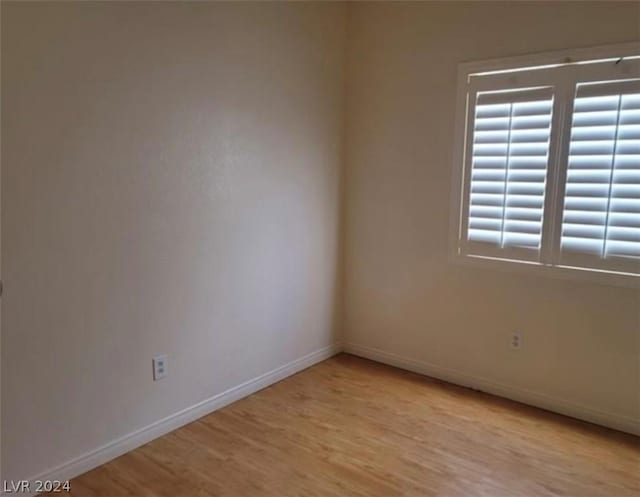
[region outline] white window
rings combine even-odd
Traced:
[[[526,267],[551,272],[591,274],[609,281],[640,284],[640,47],[636,44],[520,58],[461,65],[459,77],[459,102],[456,137],[452,242],[456,258],[500,264],[526,263]]]

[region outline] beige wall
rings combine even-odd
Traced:
[[[335,4],[163,3],[2,4],[2,268],[6,288],[2,305],[2,477],[28,478],[340,339],[341,304],[348,344],[566,401],[636,424],[640,418],[640,294],[630,289],[453,266],[448,261],[449,202],[456,67],[462,61],[638,39],[638,4],[515,3],[350,4]],[[151,382],[151,356],[169,354],[169,377],[158,383]],[[340,273],[340,189],[345,196],[345,271]],[[524,333],[524,347],[516,353],[508,348],[508,335],[515,329]]]
[[[467,379],[476,384],[502,385],[504,391],[520,392],[557,406],[566,405],[640,429],[640,292],[632,289],[456,266],[448,262],[449,202],[451,183],[457,63],[544,51],[636,40],[640,38],[640,3],[551,3],[448,3],[391,3],[359,4],[350,6],[347,105],[347,160],[345,340],[356,350],[413,363],[419,370],[440,372],[446,377]],[[515,329],[524,333],[523,348],[518,351],[509,349],[509,336]]]
[[[2,319],[2,473],[5,478],[27,478],[336,341],[337,265],[345,10],[340,4],[105,3],[47,4],[9,4],[2,2],[2,261],[5,285]],[[151,357],[160,353],[169,354],[169,377],[157,383],[152,382]]]

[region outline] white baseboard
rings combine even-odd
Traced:
[[[65,481],[84,473],[151,441],[249,395],[254,393],[298,372],[341,352],[341,344],[334,344],[315,351],[291,362],[243,383],[147,426],[119,438],[33,477],[28,479],[31,483],[30,488],[34,488],[33,482],[51,480]],[[20,497],[30,497],[37,494],[33,493],[20,493]],[[11,494],[1,493],[2,496]]]
[[[32,489],[34,481],[58,480],[64,481],[80,475],[155,439],[279,381],[343,351],[348,353],[459,385],[475,389],[565,415],[640,436],[640,420],[601,411],[544,394],[495,382],[490,380],[408,358],[378,349],[352,343],[347,343],[328,346],[234,387],[145,427],[128,434],[29,479]],[[31,497],[36,493],[20,493],[20,497]]]
[[[408,358],[392,353],[378,349],[352,343],[345,343],[343,351],[348,353],[445,381],[478,390],[568,416],[636,435],[640,436],[640,420],[603,411],[567,401],[550,395],[496,382],[491,380]]]

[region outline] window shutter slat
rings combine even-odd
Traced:
[[[552,87],[545,86],[545,87],[518,89],[512,89],[499,91],[479,92],[477,96],[477,106],[502,105],[509,105],[514,103],[523,102],[529,103],[539,101],[544,101],[548,100],[552,97],[553,91]]]
[[[631,95],[632,98],[628,99],[629,104],[640,103],[640,98],[638,95],[638,79],[625,79],[627,80],[622,80],[604,83],[583,83],[578,86],[576,93],[576,97],[581,99],[591,97],[601,97],[603,96],[612,98],[618,95]]]
[[[571,131],[561,238],[561,250],[592,254],[604,259],[612,257],[640,258],[640,80],[628,80],[619,82],[581,84],[577,87]]]
[[[487,243],[501,247],[521,247],[538,250],[541,244],[544,200],[551,128],[553,101],[552,87],[503,92],[481,92],[477,95],[473,125],[469,213],[467,237],[470,241]]]

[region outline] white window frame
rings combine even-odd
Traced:
[[[553,277],[595,281],[601,283],[640,288],[640,275],[625,271],[624,264],[614,270],[600,267],[594,259],[590,267],[580,267],[579,263],[589,260],[589,256],[563,254],[560,249],[563,209],[554,207],[563,205],[567,168],[555,166],[567,164],[573,107],[577,78],[582,82],[602,78],[595,67],[588,62],[611,58],[612,65],[619,57],[638,57],[640,53],[640,43],[632,42],[605,46],[582,48],[489,60],[463,63],[458,66],[457,87],[457,104],[455,120],[452,176],[450,234],[450,258],[453,263],[502,270],[538,274]],[[504,88],[518,88],[518,67],[526,71],[535,66],[536,70],[527,73],[526,81],[519,86],[530,87],[534,81],[541,86],[554,85],[555,90],[545,203],[545,215],[553,217],[543,225],[543,239],[553,241],[542,245],[541,260],[533,260],[518,256],[518,250],[501,249],[495,253],[471,253],[467,251],[468,196],[471,168],[467,163],[471,153],[472,140],[468,140],[469,126],[473,126],[475,102],[469,96],[482,89],[495,89],[497,85],[504,83]],[[550,77],[554,69],[569,65],[573,67],[559,85],[557,75]],[[634,76],[640,65],[640,60],[632,60]],[[610,78],[609,71],[604,79]],[[482,74],[480,78],[472,77]]]

